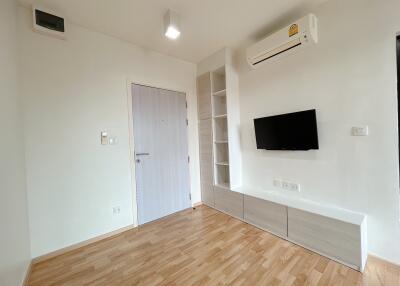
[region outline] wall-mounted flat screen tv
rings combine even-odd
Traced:
[[[257,149],[274,150],[306,150],[319,149],[316,113],[315,109],[309,110],[285,114],[254,119],[255,132],[256,136]]]

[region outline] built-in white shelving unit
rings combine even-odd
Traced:
[[[230,190],[241,186],[241,160],[239,138],[239,110],[238,87],[237,75],[232,65],[230,50],[224,49],[199,64],[200,70],[198,79],[199,113],[199,117],[203,114],[209,114],[212,122],[212,165],[213,183],[215,187]],[[206,197],[210,197],[209,190],[202,190]],[[203,149],[200,145],[200,153]],[[199,91],[202,91],[200,95]],[[200,118],[201,120],[206,118]],[[208,91],[208,93],[203,92]]]
[[[232,63],[229,51],[224,49],[204,60],[198,66],[197,90],[198,102],[199,130],[200,160],[202,203],[218,210],[314,251],[361,271],[364,269],[367,256],[366,229],[366,216],[322,205],[272,192],[248,189],[241,186],[241,159],[239,129],[240,125],[238,85],[237,75]]]
[[[230,188],[229,152],[229,137],[228,124],[227,103],[226,74],[225,65],[215,70],[211,71],[211,77],[212,97],[211,101],[213,120],[213,127],[214,138],[219,139],[222,141],[228,142],[227,144],[214,144],[214,185],[226,188]]]

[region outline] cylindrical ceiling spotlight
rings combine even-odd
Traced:
[[[178,38],[181,34],[179,26],[179,16],[175,11],[169,10],[168,10],[164,16],[164,18],[165,36],[169,38],[174,40]]]

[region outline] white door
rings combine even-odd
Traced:
[[[132,87],[133,121],[135,153],[138,218],[139,224],[143,224],[190,207],[190,192],[188,152],[186,96],[182,93],[135,84]]]

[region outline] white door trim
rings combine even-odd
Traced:
[[[167,84],[160,84],[146,81],[142,81],[134,79],[127,79],[127,98],[128,120],[129,147],[130,155],[131,184],[132,196],[132,205],[133,223],[134,227],[138,227],[138,217],[137,194],[136,185],[135,152],[134,136],[133,119],[134,117],[132,105],[132,85],[140,85],[172,91],[183,93],[185,94],[186,103],[188,100],[188,92],[180,89],[175,86]],[[191,181],[190,165],[194,161],[190,160],[188,168],[189,168],[189,180]],[[191,186],[190,182],[189,191],[189,193],[192,194]],[[188,109],[186,109],[186,115],[188,119]],[[189,137],[187,137],[187,142],[189,147]],[[187,132],[187,136],[189,136],[189,132]],[[189,150],[188,155],[189,157]]]

